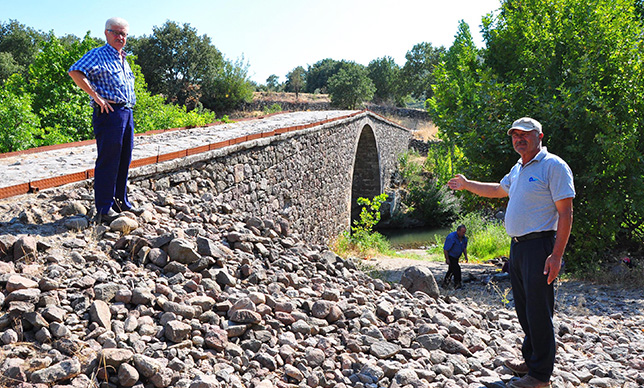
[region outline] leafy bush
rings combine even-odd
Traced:
[[[224,112],[228,113],[234,110],[242,103],[252,101],[255,86],[248,79],[248,64],[244,62],[243,57],[235,61],[226,60],[213,76],[204,82],[203,89],[209,92],[202,98],[203,106],[216,112]]]
[[[407,193],[402,201],[411,209],[411,216],[425,221],[428,226],[438,227],[448,225],[456,218],[460,211],[460,204],[458,198],[454,196],[445,184],[450,174],[447,170],[451,162],[445,162],[449,157],[449,153],[441,157],[440,149],[430,152],[423,162],[421,157],[414,153],[403,154],[399,159],[399,169],[405,183]]]
[[[372,233],[374,227],[381,219],[380,207],[387,200],[388,194],[383,193],[371,199],[361,197],[357,199],[358,205],[362,207],[358,220],[354,220],[354,225],[352,229],[354,233],[364,232],[367,233]]]
[[[421,158],[419,154],[413,150],[403,153],[399,158],[399,170],[403,180],[408,181],[415,179],[420,176],[423,172],[423,164],[420,160]]]
[[[342,256],[352,253],[365,257],[373,256],[378,253],[388,254],[392,253],[389,241],[381,234],[373,231],[374,226],[379,222],[381,217],[380,210],[381,205],[386,201],[388,195],[383,193],[371,199],[361,197],[357,199],[358,204],[362,207],[359,219],[354,220],[354,225],[351,227],[352,233],[344,232],[331,244],[335,252]]]
[[[469,213],[458,218],[452,225],[452,229],[456,230],[457,226],[462,224],[466,226],[467,230],[468,243],[467,254],[478,261],[485,261],[502,256],[507,257],[509,256],[511,241],[505,230],[503,223],[498,220],[492,220],[486,219],[481,213]]]
[[[38,116],[33,113],[31,105],[32,97],[30,94],[26,94],[18,96],[9,92],[2,87],[0,90],[0,122],[0,153],[16,151],[36,146],[37,142],[36,138],[40,133],[40,124]]]
[[[370,101],[375,93],[375,86],[368,76],[368,72],[364,66],[353,62],[348,62],[339,71],[328,80],[328,90],[333,105],[343,109],[357,109],[360,104],[366,101]]]
[[[274,103],[269,107],[270,106],[265,106],[263,109],[264,114],[270,114],[280,112],[283,110],[280,104],[276,103]]]
[[[50,32],[48,39],[42,43],[42,48],[29,68],[29,74],[25,90],[33,95],[33,111],[39,116],[43,134],[40,145],[47,145],[93,138],[93,130],[91,124],[92,109],[88,104],[86,95],[73,82],[67,73],[68,68],[85,53],[100,44],[87,34],[82,41],[75,41],[70,44],[65,44]]]
[[[436,227],[446,225],[455,219],[456,215],[460,212],[460,206],[458,200],[449,190],[446,186],[440,184],[432,177],[422,181],[409,183],[407,200],[414,209],[415,216],[426,221],[427,225]]]

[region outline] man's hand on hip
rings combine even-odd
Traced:
[[[114,110],[107,100],[104,99],[97,95],[94,101],[97,105],[99,105],[101,113],[106,113],[113,112]]]

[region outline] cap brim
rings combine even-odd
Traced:
[[[524,132],[528,132],[535,131],[539,132],[539,130],[535,128],[531,129],[529,129],[518,127],[512,127],[507,131],[507,135],[511,135],[511,132],[514,130],[519,130]]]

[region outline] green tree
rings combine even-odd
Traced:
[[[36,146],[38,143],[35,137],[40,134],[40,123],[37,115],[33,113],[31,105],[32,95],[28,94],[16,94],[4,87],[0,87],[0,115],[0,153],[16,151]]]
[[[432,97],[433,93],[432,89],[432,85],[436,83],[433,75],[434,69],[441,61],[445,51],[445,47],[433,47],[431,43],[425,42],[414,45],[412,49],[405,54],[406,61],[400,72],[400,88],[405,92],[401,94],[409,94],[414,98],[422,100]]]
[[[251,99],[254,88],[248,78],[247,71],[248,67],[242,59],[234,62],[226,60],[218,49],[211,43],[211,39],[206,35],[199,36],[196,29],[187,24],[180,25],[172,21],[167,21],[162,27],[153,27],[153,35],[139,38],[132,45],[132,49],[139,59],[142,72],[146,79],[151,93],[164,95],[167,101],[186,106],[189,110],[196,109],[202,106],[217,111],[229,111],[240,103]]]
[[[82,41],[75,41],[66,48],[54,34],[50,33],[48,40],[43,43],[42,49],[29,68],[28,90],[33,96],[33,110],[40,118],[41,125],[44,129],[45,144],[52,144],[69,141],[93,139],[93,131],[91,125],[91,114],[92,110],[88,103],[87,96],[73,82],[67,73],[68,69],[89,50],[99,45],[87,34]]]
[[[15,20],[9,20],[8,22],[0,24],[0,82],[5,81],[11,74],[18,73],[26,77],[28,68],[35,58],[39,51],[39,46],[44,39],[44,35],[30,27],[27,27]]]
[[[17,63],[14,58],[12,54],[8,52],[0,52],[0,83],[4,82],[7,79],[13,74],[19,73],[23,72],[24,68]]]
[[[366,68],[359,64],[352,62],[348,62],[341,68],[339,72],[330,78],[328,82],[328,89],[331,99],[332,104],[344,109],[356,109],[361,103],[372,100],[375,91],[375,87],[368,75]]]
[[[435,97],[427,101],[431,117],[441,130],[439,134],[443,139],[462,149],[464,157],[455,161],[455,171],[467,170],[473,177],[481,179],[488,177],[502,177],[516,161],[517,157],[506,134],[500,130],[483,133],[479,131],[480,126],[490,125],[489,118],[494,118],[496,124],[502,127],[510,116],[501,112],[508,106],[501,100],[495,100],[500,97],[498,91],[489,89],[496,87],[494,83],[481,81],[491,77],[479,60],[481,53],[474,43],[467,23],[461,20],[454,42],[445,55],[444,60],[437,66],[435,74],[438,82],[434,85]]]
[[[314,64],[309,66],[306,75],[306,91],[309,93],[327,93],[328,84],[328,80],[340,70],[347,62],[343,61],[338,61],[330,58],[326,58],[317,62]]]
[[[266,80],[266,85],[267,91],[273,92],[278,91],[279,91],[280,87],[279,78],[276,74],[271,74]]]
[[[236,61],[225,60],[222,65],[213,76],[207,79],[203,84],[204,96],[202,99],[204,107],[220,114],[229,113],[238,107],[241,103],[252,101],[253,94],[255,90],[255,87],[248,77],[248,65],[242,57]]]
[[[475,179],[499,180],[517,158],[504,131],[515,118],[531,116],[542,122],[546,136],[544,145],[567,160],[576,176],[575,222],[569,250],[573,257],[568,262],[574,266],[592,266],[599,254],[612,247],[640,247],[644,239],[644,136],[642,131],[644,103],[644,58],[641,54],[644,48],[642,23],[632,0],[595,0],[584,2],[557,0],[546,2],[535,0],[505,1],[497,16],[489,15],[483,20],[483,34],[487,46],[477,59],[471,47],[462,45],[437,73],[436,97],[430,101],[432,116],[447,138],[462,148]],[[453,83],[455,77],[461,82]]]
[[[298,66],[291,71],[287,75],[287,79],[285,87],[285,90],[289,92],[296,92],[296,99],[299,98],[299,92],[305,88],[306,84],[306,72],[302,66]]]
[[[376,89],[374,95],[374,99],[378,102],[401,102],[402,98],[399,98],[399,89],[398,87],[400,68],[391,57],[385,56],[371,61],[367,67],[368,74]]]
[[[211,39],[206,35],[199,36],[196,29],[192,27],[187,23],[180,25],[172,21],[167,21],[162,27],[153,26],[153,35],[140,37],[132,46],[133,53],[137,55],[140,66],[151,93],[164,95],[168,102],[184,105],[189,104],[194,108],[203,95],[209,92],[202,89],[203,83],[214,77],[217,72],[223,67],[224,61],[223,56],[215,46],[211,44]]]
[[[153,130],[182,127],[190,127],[199,126],[214,122],[215,118],[215,114],[211,112],[202,112],[197,109],[188,112],[185,106],[170,104],[166,104],[162,95],[153,95],[147,90],[147,86],[139,65],[136,63],[137,57],[132,55],[127,57],[135,77],[135,93],[137,98],[137,102],[133,110],[133,114],[136,132],[140,133]]]

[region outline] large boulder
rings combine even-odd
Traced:
[[[439,298],[440,292],[438,286],[432,273],[429,268],[422,266],[413,266],[406,269],[403,273],[400,283],[411,293],[418,291],[421,291],[435,299]]]
[[[172,240],[169,244],[167,252],[168,255],[171,260],[187,265],[197,261],[202,257],[194,249],[191,243],[184,239],[177,238]]]

